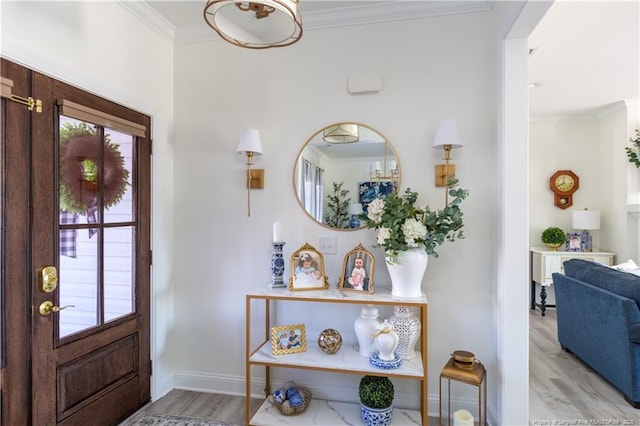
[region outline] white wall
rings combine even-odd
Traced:
[[[283,50],[255,51],[240,49],[217,40],[176,46],[176,277],[176,330],[189,330],[177,336],[176,345],[186,349],[178,357],[177,386],[243,392],[244,360],[238,354],[244,350],[244,292],[270,281],[271,225],[276,219],[287,225],[283,232],[286,241],[285,258],[306,242],[317,246],[319,237],[335,233],[312,222],[299,208],[291,184],[292,169],[298,150],[310,136],[329,123],[358,120],[384,133],[397,150],[403,173],[402,184],[420,193],[419,203],[443,206],[444,190],[433,185],[433,167],[443,155],[431,147],[439,119],[448,116],[457,117],[465,147],[453,153],[459,179],[471,194],[464,205],[467,239],[441,247],[441,258],[429,260],[424,286],[429,300],[429,398],[431,414],[437,413],[438,374],[454,349],[472,350],[491,372],[495,371],[495,334],[492,309],[492,251],[486,247],[495,247],[495,145],[497,49],[490,13],[453,16],[342,29],[307,31],[300,42]],[[257,161],[257,167],[266,168],[266,188],[252,192],[252,216],[245,217],[244,159],[235,152],[238,137],[246,126],[260,129],[264,154]],[[322,328],[335,327],[349,340],[359,310],[310,305],[301,311],[279,316],[279,322],[305,322],[312,340]],[[354,376],[338,376],[333,378],[288,370],[276,374],[279,381],[296,376],[302,383],[313,386],[315,395],[357,401]],[[324,256],[329,277],[338,276],[345,253],[361,242],[370,248],[374,241],[374,231],[338,232],[338,254]],[[368,71],[383,74],[383,88],[378,94],[353,96],[346,92],[348,74]],[[417,408],[417,383],[410,382],[399,385],[399,401]],[[375,274],[377,283],[389,282],[381,250],[371,248],[377,259]],[[472,404],[476,395],[472,388],[457,395]],[[495,395],[495,381],[490,380],[491,398]],[[224,342],[229,351],[219,351],[219,342]]]
[[[173,196],[174,190],[173,177],[173,49],[171,43],[146,26],[115,2],[0,2],[1,27],[0,52],[5,58],[152,116],[153,157],[152,238],[154,257],[153,273],[152,334],[154,368],[152,396],[156,397],[165,393],[173,387],[168,341],[173,321]]]

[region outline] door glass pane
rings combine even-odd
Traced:
[[[59,336],[63,337],[89,328],[98,324],[98,255],[99,233],[90,235],[90,229],[60,229],[59,281],[58,285],[59,297],[59,306],[74,305],[59,312]],[[61,223],[69,221],[61,213]],[[79,220],[83,216],[78,216]]]
[[[128,134],[109,129],[105,129],[105,138],[108,143],[105,147],[104,154],[104,204],[105,208],[104,217],[104,223],[123,222],[128,222],[132,221],[133,213],[132,192],[132,180],[131,165],[133,160],[132,156],[134,137]]]
[[[115,228],[105,228],[104,233],[104,296],[105,322],[115,319],[119,317],[133,312],[133,265],[134,257],[132,241],[133,243],[134,232],[132,227],[119,227]]]

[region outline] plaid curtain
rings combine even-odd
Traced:
[[[76,247],[77,243],[77,229],[64,229],[60,231],[60,255],[75,258],[77,257],[77,251]],[[77,224],[79,214],[61,210],[59,215],[60,217],[60,224],[64,225],[71,224]],[[97,203],[95,202],[86,210],[87,222],[91,224],[97,224]],[[90,238],[98,232],[97,228],[89,228],[88,231]]]

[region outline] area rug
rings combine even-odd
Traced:
[[[120,424],[120,426],[199,426],[241,426],[232,423],[222,422],[190,417],[163,415],[140,414]]]

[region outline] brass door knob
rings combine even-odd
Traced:
[[[61,310],[71,307],[75,307],[75,305],[67,305],[62,307],[56,306],[50,301],[44,301],[39,307],[39,313],[43,316],[47,316],[54,312],[58,312]]]

